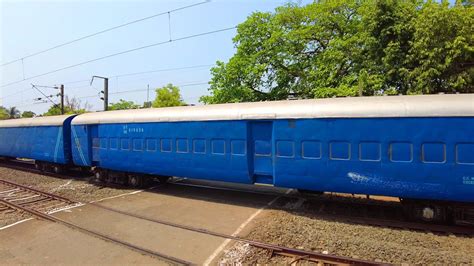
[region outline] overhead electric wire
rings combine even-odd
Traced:
[[[36,85],[32,84],[31,84],[33,88],[34,88],[39,91],[42,95],[52,103],[53,103],[54,106],[57,106],[57,104],[48,96],[41,91]],[[42,87],[44,87],[43,85]]]
[[[109,95],[124,94],[124,93],[139,92],[144,92],[149,90],[147,89],[134,89],[132,90],[126,90],[114,92],[110,92]],[[207,81],[205,82],[190,83],[182,84],[178,84],[174,86],[181,87],[195,86],[209,84],[209,82]],[[98,97],[99,94],[94,94],[96,95],[91,95],[87,96],[77,97],[77,99],[82,99],[89,98]]]
[[[216,64],[202,64],[200,65],[196,65],[180,67],[170,68],[164,68],[152,70],[143,71],[137,72],[133,72],[125,73],[109,76],[109,78],[114,78],[130,76],[145,74],[163,72],[182,70],[191,69],[201,68],[214,66]],[[88,84],[83,86],[75,87],[68,87],[68,90],[71,90],[83,88],[90,87],[90,78],[88,79],[78,80],[74,81],[62,82],[61,84],[65,85],[66,84],[71,84],[83,82],[88,82]],[[17,95],[33,89],[32,87],[25,89],[2,97],[0,97],[0,99],[3,99]],[[56,88],[53,86],[51,86],[51,88]],[[48,87],[50,86],[45,86]]]
[[[123,73],[121,74],[108,76],[108,78],[112,79],[113,78],[117,78],[121,77],[138,75],[145,74],[161,72],[165,72],[172,71],[182,70],[200,68],[210,67],[216,65],[214,64],[208,64],[204,65],[197,65],[181,67],[171,68],[165,68],[153,70],[143,71],[137,72]],[[70,84],[84,82],[90,82],[90,78],[88,79],[78,80],[74,81],[70,81],[61,83],[62,84]]]
[[[205,4],[210,2],[210,0],[205,0],[207,1],[200,2],[182,7],[163,12],[159,13],[153,15],[138,19],[109,28],[87,35],[57,45],[37,52],[30,54],[14,60],[3,63],[0,66],[5,66],[11,64],[15,62],[22,61],[27,58],[29,58],[55,49],[86,39],[105,33],[111,31],[133,24],[164,15],[170,14],[174,12],[186,9],[200,5]]]
[[[6,84],[1,85],[2,88],[35,78],[47,75],[61,71],[79,66],[93,62],[98,61],[112,57],[132,52],[149,48],[163,45],[169,43],[198,37],[213,34],[222,32],[232,30],[236,28],[236,26],[232,26],[234,27],[229,27],[216,30],[190,35],[183,37],[178,38],[151,44],[126,50],[119,52],[96,58],[79,63],[71,65],[57,69],[51,71],[26,78],[27,79],[20,80]]]

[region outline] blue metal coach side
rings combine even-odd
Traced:
[[[13,119],[0,121],[0,156],[5,157],[33,159],[39,161],[60,164],[72,164],[70,128],[71,121],[75,115],[65,115],[63,116],[41,117],[35,118]]]
[[[370,97],[251,103],[120,111],[80,115],[72,121],[73,159],[76,164],[123,172],[186,177],[244,183],[266,183],[281,187],[318,191],[324,191],[394,196],[405,198],[474,202],[474,94],[453,95]]]

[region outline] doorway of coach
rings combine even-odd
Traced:
[[[273,176],[273,136],[273,121],[249,121],[248,134],[248,152],[249,156],[250,170],[254,183],[269,184],[273,185],[274,181]]]

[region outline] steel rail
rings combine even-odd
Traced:
[[[412,230],[425,232],[427,231],[444,234],[467,235],[474,235],[474,227],[454,225],[431,224],[398,220],[391,220],[376,218],[371,218],[356,216],[358,217],[349,217],[344,215],[332,214],[323,214],[319,213],[318,217],[325,219],[335,219],[350,223],[362,225],[391,228],[405,230]],[[219,187],[214,187],[206,185],[193,184],[189,184],[174,182],[166,185],[171,185],[219,190],[266,195],[271,195],[297,199],[303,198],[307,199],[309,198],[292,196],[277,192],[252,191],[244,189]],[[53,173],[44,173],[38,170],[28,168],[21,166],[8,164],[8,167],[23,171],[35,172],[41,174],[62,178],[71,178],[67,176]],[[315,199],[323,203],[332,201],[329,199],[317,199],[311,196],[310,199]],[[352,203],[360,205],[362,204],[369,206],[378,204],[372,203]],[[32,164],[28,162],[22,162],[16,161],[15,164]]]
[[[227,239],[249,244],[253,246],[273,251],[273,252],[289,254],[293,256],[304,256],[315,259],[319,261],[332,262],[347,264],[368,265],[380,265],[380,263],[371,262],[371,261],[362,260],[339,256],[320,253],[298,249],[290,248],[272,244],[251,240],[244,238],[227,234],[217,232],[209,230],[175,223],[159,219],[152,218],[108,207],[97,203],[88,203],[90,205],[113,212],[148,221],[168,226],[198,233],[215,236],[216,237]]]
[[[99,232],[88,229],[75,224],[53,216],[48,214],[45,214],[29,208],[26,208],[20,205],[16,204],[10,202],[0,198],[0,203],[23,212],[29,213],[37,217],[48,221],[53,222],[64,225],[75,230],[94,236],[99,238],[125,247],[145,255],[149,255],[169,262],[181,265],[193,265],[190,262],[180,259],[171,256],[147,249],[139,247],[128,242],[123,241],[106,235]]]
[[[43,196],[61,201],[68,203],[78,203],[78,202],[70,200],[70,199],[57,195],[43,191],[28,187],[18,184],[2,179],[0,179],[0,184],[6,185],[11,187],[18,188],[24,190],[30,191]]]
[[[227,234],[215,232],[205,229],[188,226],[148,217],[112,208],[96,203],[91,202],[90,205],[109,211],[147,221],[171,227],[194,232],[232,240],[252,245],[252,246],[269,250],[276,254],[287,256],[293,256],[302,257],[299,259],[309,259],[316,260],[320,262],[328,262],[340,264],[375,265],[379,265],[381,264],[368,261],[333,255],[325,254],[297,249],[251,240],[244,238]],[[0,202],[19,210],[30,213],[38,217],[54,222],[60,223],[73,228],[99,237],[103,239],[123,245],[138,251],[142,251],[147,254],[154,253],[154,251],[143,249],[128,243],[79,226],[59,218],[30,209],[4,200],[0,198]],[[22,189],[28,189],[39,193],[50,194],[18,184],[0,179],[0,181]],[[166,255],[160,253],[150,254],[152,255],[162,257]],[[69,199],[58,196],[58,197],[73,203],[78,203]],[[177,258],[170,257],[166,259],[173,260]]]

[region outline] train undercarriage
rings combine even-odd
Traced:
[[[407,220],[419,222],[423,222],[439,224],[448,224],[467,225],[474,226],[474,204],[466,203],[444,201],[428,200],[410,199],[400,198],[400,202]],[[171,176],[161,176],[113,171],[96,167],[92,168],[86,167],[79,170],[93,174],[96,182],[116,184],[138,188],[143,188],[149,186],[153,180],[157,180],[161,183],[167,183]],[[76,167],[39,161],[35,161],[35,168],[40,171],[61,174],[68,170]],[[320,195],[325,192],[319,191],[298,190],[301,195]],[[1,157],[0,159],[6,161],[14,160],[17,158]]]

